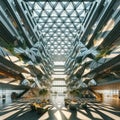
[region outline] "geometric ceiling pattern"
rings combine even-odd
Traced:
[[[74,40],[77,33],[79,32],[81,23],[83,23],[84,19],[86,15],[89,11],[92,2],[86,1],[64,1],[60,2],[52,1],[41,1],[37,2],[29,1],[31,2],[27,2],[28,7],[31,14],[43,36],[44,40],[45,42],[46,40],[47,48],[52,55],[67,55],[67,54],[72,47],[72,44]]]

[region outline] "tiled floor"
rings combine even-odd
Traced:
[[[109,104],[103,103],[88,103],[88,108],[86,109],[80,108],[76,111],[77,110],[70,110],[64,107],[63,104],[59,103],[56,104],[58,105],[51,105],[50,109],[47,111],[42,115],[39,114],[33,111],[31,111],[29,104],[29,102],[16,102],[0,110],[0,120],[120,120],[120,109],[115,108],[110,106]]]

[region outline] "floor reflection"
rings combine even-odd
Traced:
[[[43,114],[41,115],[35,112],[36,111],[31,111],[30,106],[30,102],[24,102],[20,101],[22,102],[16,102],[12,104],[8,105],[10,106],[5,107],[0,110],[0,120],[120,120],[120,109],[114,107],[109,105],[108,103],[88,103],[87,108],[87,109],[80,108],[76,110],[71,110],[65,107],[63,103],[59,103],[59,104],[54,106],[53,104],[50,108],[50,109]]]
[[[102,104],[103,103],[110,104],[110,105],[119,109],[120,109],[120,99],[118,98],[113,98],[111,99],[110,97],[107,97],[103,98]]]

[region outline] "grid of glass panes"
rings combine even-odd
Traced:
[[[62,93],[66,91],[66,87],[52,87],[51,89],[54,94],[54,92],[58,92]]]
[[[52,85],[66,85],[65,81],[61,80],[63,81],[58,80],[60,81],[56,80],[58,81],[53,81]]]
[[[86,16],[89,11],[92,2],[86,1],[64,1],[60,2],[54,1],[44,1],[34,2],[30,1],[25,3],[28,5],[29,10],[31,13],[32,17],[36,22],[38,26],[38,28],[41,32],[43,35],[45,41],[47,41],[47,45],[50,52],[54,55],[66,55],[68,52],[72,47],[72,42],[73,42],[76,35],[79,32],[81,24],[84,20]]]

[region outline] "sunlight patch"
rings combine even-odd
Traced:
[[[44,113],[38,120],[45,120],[49,118],[49,116],[48,112]]]
[[[56,113],[54,114],[57,119],[58,120],[62,120],[62,119],[61,115],[59,111],[56,111],[58,112],[54,112]]]
[[[95,111],[95,109],[91,108],[88,109]]]
[[[120,120],[120,117],[116,115],[106,111],[100,110],[99,111],[101,112],[107,116],[108,116],[113,119],[116,120]]]
[[[4,112],[5,112],[13,110],[19,108],[17,107],[11,107],[9,108],[1,111]]]
[[[94,105],[91,107],[97,108],[99,107]]]
[[[57,105],[59,109],[61,106],[61,105]]]
[[[84,110],[79,110],[82,112],[86,114],[88,113]]]
[[[92,112],[91,113],[94,118],[103,119],[98,113]]]
[[[18,112],[20,110],[15,110],[13,111],[0,116],[0,120],[2,120],[6,119],[11,116]]]
[[[70,119],[71,113],[67,111],[62,110],[62,112],[68,120]]]
[[[50,110],[56,110],[56,107],[54,107]]]
[[[19,117],[28,112],[29,111],[25,111],[21,113],[16,117]]]
[[[67,108],[66,107],[62,107],[62,110],[67,110]]]
[[[77,118],[83,120],[91,120],[91,119],[79,112],[77,112]]]

